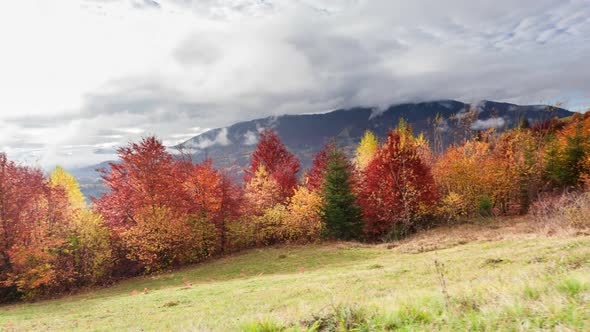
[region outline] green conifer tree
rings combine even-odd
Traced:
[[[566,176],[563,180],[564,184],[568,186],[578,186],[580,181],[580,177],[583,172],[583,162],[588,152],[586,146],[588,138],[583,131],[583,124],[580,120],[576,126],[575,134],[571,137],[567,137],[567,141],[564,153],[564,162],[566,170]]]
[[[322,219],[325,225],[325,235],[329,238],[344,240],[361,239],[363,226],[360,207],[356,203],[357,198],[352,191],[353,182],[352,179],[352,168],[342,151],[336,150],[330,153],[327,170],[325,176],[325,183],[323,191],[323,196],[325,204],[322,210]]]

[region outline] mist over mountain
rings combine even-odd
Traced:
[[[353,150],[366,130],[371,130],[381,138],[385,137],[389,129],[396,126],[402,118],[410,124],[416,134],[422,133],[433,143],[435,132],[439,137],[440,145],[444,148],[453,143],[459,142],[465,137],[466,125],[473,131],[486,130],[492,128],[501,131],[516,126],[523,118],[533,123],[555,117],[567,117],[574,113],[564,109],[545,105],[529,105],[525,106],[489,101],[483,101],[476,104],[469,104],[451,100],[393,105],[383,110],[365,107],[357,107],[349,109],[341,109],[325,113],[290,115],[270,117],[237,123],[228,127],[214,129],[194,137],[174,148],[192,156],[194,161],[199,161],[210,157],[217,167],[225,169],[238,176],[247,165],[257,142],[259,132],[266,128],[274,129],[288,148],[299,157],[303,169],[310,167],[313,154],[320,150],[323,145],[332,139],[349,152]],[[468,124],[464,119],[471,110],[471,118]]]
[[[561,108],[544,105],[518,105],[507,103],[488,101],[471,104],[453,100],[442,100],[430,102],[410,103],[389,106],[386,110],[367,107],[357,107],[320,113],[274,116],[236,123],[227,127],[213,129],[192,138],[169,149],[174,154],[188,156],[196,163],[210,157],[215,165],[240,180],[244,169],[249,164],[251,153],[255,150],[259,132],[267,128],[275,130],[285,144],[299,159],[304,170],[310,167],[313,155],[332,139],[351,155],[365,131],[370,130],[381,138],[385,137],[389,129],[396,126],[402,118],[410,124],[416,134],[423,133],[427,139],[434,143],[436,134],[441,149],[462,140],[468,132],[475,132],[492,128],[501,131],[512,128],[524,119],[532,123],[549,119],[553,117],[567,117],[574,113]],[[109,166],[107,161],[98,165],[71,170],[81,183],[83,193],[88,197],[101,195],[105,190],[95,169]]]

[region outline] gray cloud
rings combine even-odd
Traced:
[[[136,0],[132,2],[132,3],[135,8],[141,8],[139,9],[148,8],[157,8],[157,9],[161,8],[161,7],[160,3],[154,0]]]
[[[23,143],[44,144],[48,154],[56,154],[67,144],[91,145],[113,142],[122,144],[148,134],[157,134],[170,144],[191,136],[194,127],[217,128],[237,121],[272,115],[316,112],[343,107],[360,106],[382,107],[394,103],[441,99],[457,99],[469,102],[485,99],[522,103],[551,103],[562,100],[568,107],[590,104],[590,3],[583,0],[522,0],[471,1],[463,0],[436,1],[278,0],[274,1],[244,0],[169,0],[155,1],[145,0],[132,3],[161,9],[137,11],[139,25],[162,21],[163,27],[181,18],[186,19],[170,30],[173,42],[164,43],[164,36],[155,36],[157,56],[145,60],[145,65],[111,77],[98,87],[82,94],[80,107],[69,110],[48,110],[44,114],[0,116],[0,128],[19,135],[20,143],[0,133],[1,143],[14,149]],[[116,4],[130,4],[122,0],[105,2],[102,10],[116,17]],[[91,156],[114,148],[88,148],[88,161],[100,158]],[[46,157],[44,162],[54,162],[58,157]],[[254,137],[244,137],[245,142],[254,142]],[[124,47],[112,52],[129,52]],[[135,41],[127,40],[132,48]]]

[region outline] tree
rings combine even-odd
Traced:
[[[370,162],[374,157],[379,147],[379,144],[376,136],[371,131],[367,130],[363,136],[357,148],[354,162],[356,166],[359,170],[363,170],[367,167]]]
[[[72,208],[79,210],[86,208],[86,201],[81,191],[78,183],[76,179],[70,174],[61,167],[57,166],[51,173],[49,177],[51,185],[55,187],[60,187],[64,190]]]
[[[219,212],[221,204],[220,190],[221,188],[222,175],[212,167],[212,163],[209,159],[197,165],[190,164],[186,165],[189,169],[186,178],[182,184],[188,196],[186,210],[191,214],[204,219],[214,219]]]
[[[319,239],[322,229],[321,211],[324,203],[322,198],[319,193],[315,191],[311,191],[305,187],[299,186],[290,201],[288,208],[288,214],[284,222],[284,232],[288,241],[295,242],[311,242]]]
[[[450,147],[437,161],[433,168],[433,174],[440,194],[446,198],[442,201],[449,201],[447,195],[456,194],[455,198],[459,198],[463,201],[461,205],[465,207],[468,215],[474,215],[479,212],[480,207],[494,206],[498,201],[497,197],[504,197],[509,190],[508,187],[514,179],[506,176],[506,158],[500,158],[494,150],[495,142],[491,136],[492,132],[485,132],[480,134],[479,138],[474,137],[466,141],[461,145]],[[483,209],[482,212],[491,213],[489,209]]]
[[[96,213],[89,210],[85,209],[78,212],[74,218],[68,238],[71,244],[75,270],[79,285],[92,285],[101,283],[109,280],[114,262],[110,230],[106,226],[102,217]]]
[[[365,229],[368,235],[374,238],[381,236],[387,236],[391,237],[403,235],[418,223],[425,214],[436,202],[438,198],[434,181],[429,168],[420,158],[415,140],[409,129],[405,125],[389,132],[387,140],[367,167],[364,173],[364,181],[360,197],[361,204],[366,225]]]
[[[148,137],[137,143],[133,143],[118,150],[119,162],[110,164],[110,170],[101,170],[104,183],[110,191],[94,202],[95,208],[105,219],[108,224],[117,227],[128,227],[136,224],[135,215],[140,210],[144,215],[147,206],[154,211],[159,208],[167,207],[174,213],[182,211],[186,206],[185,201],[179,198],[184,197],[184,188],[180,185],[183,181],[184,172],[179,172],[178,164],[167,151],[160,141],[154,137]]]
[[[545,157],[545,176],[552,182],[554,186],[563,187],[578,187],[581,183],[581,178],[590,171],[585,165],[586,156],[590,153],[590,115],[576,115],[572,119],[557,135],[553,136],[546,150]]]
[[[565,143],[563,155],[564,175],[561,180],[561,183],[566,186],[579,186],[580,178],[584,171],[584,160],[590,149],[590,126],[589,124],[587,131],[582,120],[579,120],[569,126],[565,131]],[[588,118],[588,122],[590,125],[590,118]]]
[[[243,194],[239,185],[227,174],[221,174],[221,180],[218,187],[218,193],[220,196],[220,204],[218,212],[215,217],[214,221],[220,235],[220,248],[221,252],[225,252],[230,244],[228,242],[228,222],[233,222],[239,220],[242,216],[243,212],[242,208],[243,202]]]
[[[352,167],[342,152],[338,150],[334,150],[329,155],[329,157],[323,190],[323,199],[325,203],[321,210],[322,214],[322,220],[324,223],[326,236],[333,239],[346,240],[360,239],[362,235],[362,230],[363,226],[362,222],[361,211],[357,203],[357,198],[353,191],[354,183]]]
[[[590,191],[590,154],[589,152],[583,162],[583,166],[585,171],[583,175],[582,173],[581,179],[582,183],[584,186],[586,191]]]
[[[177,266],[191,262],[197,259],[193,255],[193,248],[197,246],[200,242],[194,241],[192,229],[184,216],[180,216],[174,213],[168,208],[164,206],[154,208],[148,207],[136,212],[134,218],[136,225],[122,233],[122,237],[127,248],[127,258],[140,263],[147,272],[157,271],[165,268]]]
[[[120,161],[111,165],[111,171],[103,171],[103,179],[111,191],[95,201],[96,211],[103,216],[107,224],[113,231],[113,244],[118,263],[115,269],[115,273],[130,274],[142,271],[148,272],[199,260],[226,249],[226,220],[239,217],[241,193],[239,189],[228,177],[217,171],[209,159],[195,165],[189,160],[175,160],[166,150],[160,141],[152,136],[118,150]]]
[[[283,242],[287,239],[287,235],[285,233],[285,222],[288,218],[288,211],[285,205],[281,204],[277,204],[264,210],[262,214],[260,215],[253,216],[250,222],[254,223],[254,236],[256,245],[263,246],[271,245]]]
[[[264,166],[258,167],[258,169],[254,177],[250,179],[250,181],[246,183],[244,198],[246,200],[248,213],[254,215],[260,215],[266,210],[281,202],[281,192],[279,184],[274,178],[269,175]]]
[[[69,203],[68,208],[68,213],[71,217],[71,223],[68,230],[67,239],[69,243],[73,257],[73,262],[78,285],[91,285],[107,281],[110,277],[113,261],[110,235],[110,231],[104,224],[103,218],[98,214],[87,209],[86,201],[75,178],[62,168],[58,166],[50,174],[49,179],[51,186],[58,189],[63,190]]]
[[[556,137],[551,137],[548,143],[545,148],[544,159],[545,159],[544,166],[544,175],[547,180],[555,186],[561,186],[565,177],[566,179],[566,172],[563,160],[564,159],[561,145],[559,141]]]
[[[197,165],[189,164],[185,166],[189,168],[189,172],[183,185],[188,195],[187,208],[190,214],[202,221],[214,224],[217,230],[219,242],[216,249],[223,252],[227,246],[226,232],[227,234],[226,222],[230,219],[236,219],[240,217],[241,211],[241,194],[240,189],[229,176],[221,173],[213,168],[211,160],[206,160]]]
[[[322,191],[323,187],[329,159],[329,155],[336,149],[335,142],[329,142],[317,153],[314,156],[312,162],[312,166],[305,176],[305,184],[308,189],[312,191]]]
[[[256,174],[262,165],[268,173],[279,185],[281,202],[286,202],[288,198],[292,196],[297,185],[297,175],[300,169],[299,159],[289,152],[276,133],[271,130],[266,130],[260,133],[260,139],[256,149],[252,156],[250,166],[245,171],[244,182],[248,183]]]
[[[71,221],[69,211],[68,200],[63,189],[52,187],[39,169],[19,166],[7,159],[6,155],[0,153],[0,295],[5,299],[20,293],[28,298],[32,298],[68,288],[73,284],[75,272],[69,244],[66,240]]]
[[[118,150],[119,162],[110,164],[110,171],[102,170],[102,177],[106,186],[111,190],[93,203],[97,212],[104,217],[106,225],[112,230],[114,251],[117,263],[113,273],[127,275],[143,271],[151,271],[188,262],[194,257],[189,251],[193,249],[188,243],[193,240],[193,233],[189,221],[189,213],[200,207],[201,202],[191,204],[189,195],[183,185],[187,176],[186,163],[174,160],[160,141],[154,137],[148,137],[137,143],[132,143]]]

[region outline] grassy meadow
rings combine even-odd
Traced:
[[[590,235],[583,233],[548,234],[522,219],[504,219],[429,231],[394,244],[368,245],[353,243],[331,243],[306,246],[285,246],[251,250],[168,273],[132,279],[107,288],[91,290],[57,299],[0,306],[0,327],[7,331],[211,331],[322,331],[441,330],[506,331],[537,330],[590,331]]]

